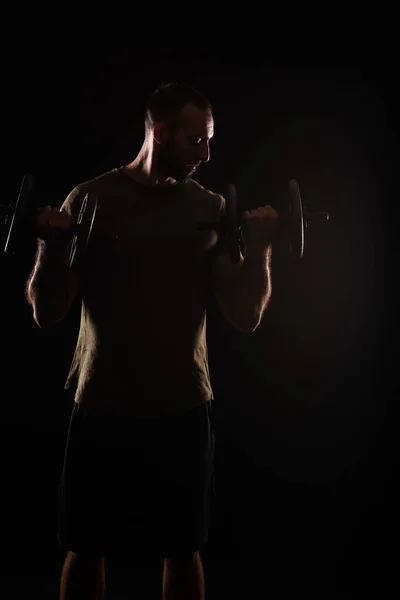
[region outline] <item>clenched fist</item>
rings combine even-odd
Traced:
[[[75,220],[65,211],[49,206],[45,206],[38,209],[38,215],[36,219],[36,233],[38,237],[46,241],[55,241],[72,237],[72,232],[75,226]]]
[[[245,211],[242,216],[243,233],[247,249],[250,250],[262,251],[267,249],[271,244],[280,230],[279,215],[271,205],[266,205],[249,211]]]

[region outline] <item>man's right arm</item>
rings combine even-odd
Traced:
[[[48,328],[54,326],[66,316],[79,292],[83,275],[83,266],[69,266],[69,256],[72,240],[68,233],[69,229],[75,225],[83,195],[75,188],[67,197],[60,209],[48,207],[44,207],[38,218],[37,225],[39,233],[38,246],[34,267],[26,285],[26,299],[32,307],[34,320],[42,328]]]
[[[39,238],[36,258],[33,270],[26,287],[26,295],[28,302],[32,305],[34,321],[42,328],[48,328],[54,326],[67,315],[79,291],[81,278],[79,272],[76,268],[68,266],[68,260],[70,244],[63,241],[47,243]]]

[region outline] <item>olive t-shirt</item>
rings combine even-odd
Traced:
[[[61,207],[76,219],[86,192],[97,195],[98,204],[90,240],[82,262],[83,274],[80,327],[76,347],[65,386],[73,390],[75,401],[102,413],[132,416],[160,416],[177,413],[200,406],[214,397],[209,374],[206,338],[206,305],[211,292],[211,264],[221,240],[215,230],[202,230],[197,225],[206,222],[218,222],[225,211],[225,201],[223,197],[206,189],[194,180],[173,185],[149,187],[136,182],[119,167],[81,184],[70,192]]]

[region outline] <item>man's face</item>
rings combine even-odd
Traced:
[[[193,175],[197,167],[203,162],[207,162],[210,157],[209,141],[214,136],[214,124],[212,115],[210,111],[200,109],[193,105],[189,104],[184,107],[181,113],[178,130],[168,134],[168,131],[165,131],[160,144],[158,152],[158,167],[166,177],[171,177],[180,182],[185,182]]]

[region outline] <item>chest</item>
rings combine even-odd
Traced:
[[[133,201],[108,199],[104,202],[100,199],[92,234],[90,255],[91,261],[100,262],[102,267],[116,271],[134,268],[148,271],[156,268],[157,270],[174,267],[175,271],[195,271],[205,267],[211,251],[217,242],[218,236],[214,230],[203,231],[197,226],[203,222],[217,219],[210,209],[200,204],[186,202],[177,198],[172,200],[167,199],[149,201],[143,200]]]

